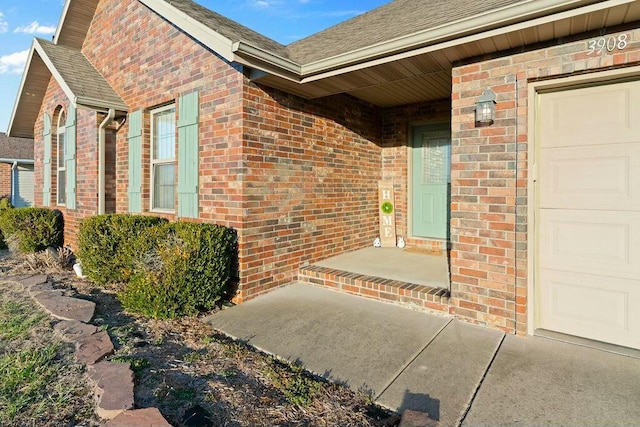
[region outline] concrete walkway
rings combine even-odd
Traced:
[[[292,284],[244,304],[221,311],[205,319],[215,328],[235,338],[243,340],[266,352],[294,361],[323,377],[371,393],[378,403],[393,410],[413,409],[426,412],[442,426],[469,425],[524,425],[627,426],[640,425],[640,359],[624,356],[544,338],[506,336],[500,332],[470,325],[445,317],[436,316],[304,284]]]

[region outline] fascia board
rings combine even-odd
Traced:
[[[379,51],[369,51],[368,56],[359,52],[346,54],[311,64],[304,65],[302,69],[303,77],[301,82],[306,83],[390,62],[409,57],[436,51],[491,37],[497,36],[521,29],[529,28],[556,21],[625,4],[631,3],[636,0],[610,0],[590,5],[510,25],[491,30],[451,39],[455,34],[445,35],[442,28],[438,29],[432,36],[431,40],[421,39],[420,44],[433,43],[422,48],[406,51],[411,46],[396,46],[396,51],[405,49],[405,51],[394,55],[392,49],[384,49],[382,45],[378,45]],[[474,32],[473,28],[460,27],[455,30],[459,33]],[[553,2],[553,0],[533,0],[538,1]],[[438,44],[437,39],[446,39]],[[427,33],[422,33],[422,37],[428,37]],[[370,56],[378,59],[367,60]],[[364,49],[368,51],[373,47]],[[480,31],[481,27],[474,30]],[[518,18],[514,16],[511,20]]]
[[[75,97],[74,104],[87,107],[93,109],[113,109],[119,112],[128,112],[129,109],[127,105],[123,104],[106,102],[107,101],[92,98],[88,97]]]
[[[302,67],[295,62],[277,55],[271,53],[264,49],[255,46],[244,41],[240,41],[233,44],[233,51],[241,54],[245,54],[266,63],[277,67],[289,73],[300,75],[302,71]],[[242,63],[242,59],[238,59],[238,62]]]
[[[61,14],[56,31],[52,40],[54,44],[57,44],[60,36],[61,30],[66,19],[70,5],[71,1],[74,1],[72,0],[66,0],[66,1]]]
[[[189,16],[171,5],[167,2],[162,0],[138,0],[159,15],[167,20],[215,52],[229,62],[234,62],[234,57],[232,45],[232,41],[226,37]]]
[[[32,60],[35,48],[35,39],[34,39],[30,48],[24,71],[22,77],[16,97],[13,108],[10,118],[6,135],[13,136],[11,133],[16,114],[18,109],[20,100],[26,84],[29,75],[29,71],[32,65]]]

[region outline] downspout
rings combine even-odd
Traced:
[[[98,214],[105,214],[106,210],[105,209],[105,144],[106,136],[105,127],[115,118],[115,109],[111,108],[108,112],[106,118],[99,124],[99,138],[98,142],[99,148],[98,190]]]
[[[15,206],[15,194],[16,196],[18,190],[17,185],[17,181],[15,178],[16,170],[18,166],[18,162],[14,161],[11,168],[11,194],[10,199],[11,205]]]

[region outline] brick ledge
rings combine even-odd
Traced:
[[[449,290],[442,288],[405,282],[343,271],[315,265],[311,265],[298,268],[298,281],[305,283],[321,286],[364,297],[381,301],[410,305],[414,307],[448,313],[449,307]]]

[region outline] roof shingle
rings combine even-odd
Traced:
[[[34,140],[29,138],[8,137],[5,133],[0,133],[0,158],[5,159],[33,160],[34,156]]]
[[[206,8],[195,2],[190,0],[164,0],[168,3],[202,24],[228,38],[233,42],[244,41],[258,47],[280,56],[288,58],[288,53],[285,46],[263,35],[240,24]]]
[[[522,0],[486,0],[480,1],[458,0],[395,0],[369,12],[358,16],[286,46],[291,58],[302,64],[306,64],[389,41],[421,31],[432,29],[456,21],[469,18],[496,10],[500,8],[522,2]]]
[[[126,105],[121,98],[89,61],[80,51],[61,45],[57,45],[42,39],[36,39],[53,66],[58,72],[71,91],[75,96],[103,102],[109,105]]]

